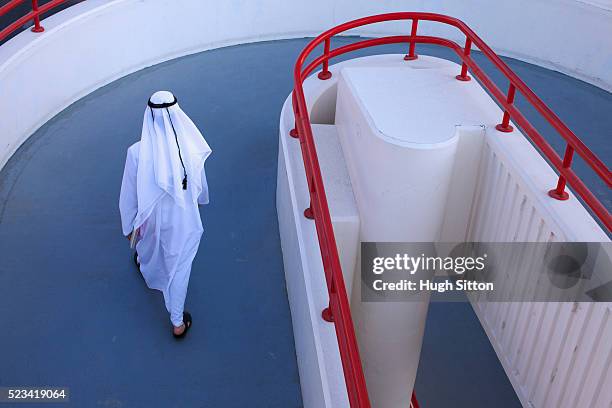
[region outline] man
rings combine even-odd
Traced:
[[[173,328],[173,335],[177,338],[184,338],[192,323],[191,315],[183,310],[193,260],[197,252],[203,229],[197,204],[207,204],[210,197],[203,164],[212,151],[194,124],[181,109],[172,93],[165,91],[159,91],[152,95],[145,110],[141,140],[128,148],[119,202],[123,234],[135,244],[137,251],[134,258],[148,287],[162,291]]]

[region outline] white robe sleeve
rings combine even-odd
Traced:
[[[138,211],[137,188],[137,172],[138,164],[136,159],[134,156],[132,149],[128,149],[122,182],[119,203],[123,234],[126,236],[132,232],[133,228],[133,224]]]
[[[202,169],[201,179],[202,183],[202,190],[198,198],[198,204],[202,205],[204,204],[208,204],[209,202],[209,191],[204,166]]]

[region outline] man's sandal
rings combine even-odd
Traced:
[[[180,334],[178,335],[173,332],[173,336],[177,339],[181,339],[185,337],[192,324],[192,318],[189,312],[184,312],[183,315],[183,322],[185,327],[184,331]]]

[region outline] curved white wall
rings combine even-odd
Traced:
[[[75,101],[101,86],[127,74],[162,61],[207,49],[247,42],[314,35],[341,22],[366,15],[392,11],[431,11],[456,16],[467,22],[494,48],[501,53],[553,68],[593,83],[612,91],[612,7],[609,0],[586,1],[570,0],[515,0],[503,2],[484,0],[426,2],[422,0],[382,0],[377,2],[348,0],[312,0],[307,2],[295,0],[227,1],[198,0],[88,0],[44,20],[45,34],[36,34],[26,31],[0,47],[0,81],[2,92],[0,103],[0,168],[26,138],[49,119]],[[375,35],[408,30],[407,24],[387,23],[354,34]],[[422,33],[440,33],[459,40],[458,34],[448,29],[437,29],[431,24],[421,24]]]
[[[444,13],[461,18],[469,24],[493,47],[501,53],[557,69],[612,91],[612,11],[608,0],[589,2],[574,0],[513,0],[502,3],[485,0],[427,2],[423,0],[356,1],[352,0],[312,0],[307,2],[295,0],[227,1],[198,0],[88,0],[44,20],[45,34],[36,34],[26,31],[0,47],[0,81],[2,92],[0,103],[0,168],[26,138],[45,122],[70,104],[99,87],[127,74],[160,62],[199,51],[238,43],[313,35],[344,21],[366,15],[392,11],[423,10]],[[358,32],[366,36],[407,30],[405,24],[389,23]],[[452,30],[434,30],[460,40]],[[432,33],[433,25],[422,24],[423,33]]]

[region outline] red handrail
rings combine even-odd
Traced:
[[[408,61],[419,58],[414,50],[417,43],[437,44],[452,49],[462,61],[462,68],[456,79],[469,82],[468,68],[504,110],[502,121],[496,128],[502,132],[511,132],[510,119],[514,121],[540,150],[559,174],[558,185],[548,193],[554,199],[563,200],[569,198],[565,189],[566,182],[571,186],[608,230],[612,229],[612,220],[608,211],[579,178],[570,167],[574,151],[587,163],[608,186],[612,187],[612,175],[607,167],[535,94],[466,24],[455,18],[439,14],[414,12],[398,12],[365,17],[342,24],[323,33],[310,42],[299,56],[294,69],[294,87],[292,98],[295,121],[295,128],[291,130],[290,135],[299,138],[310,195],[310,207],[305,210],[304,215],[314,220],[329,294],[329,306],[321,313],[325,320],[334,322],[351,407],[370,407],[368,395],[340,264],[326,196],[315,146],[302,83],[320,64],[323,70],[317,76],[323,81],[333,76],[328,67],[330,59],[355,50],[383,44],[408,43],[410,48],[404,59]],[[348,30],[362,26],[392,20],[412,20],[410,36],[402,35],[363,40],[330,50],[331,38]],[[546,119],[568,144],[563,160],[515,106],[514,100],[517,90]],[[418,22],[422,20],[442,23],[455,27],[465,35],[466,40],[463,48],[453,41],[437,37],[417,35]],[[474,44],[511,83],[506,96],[469,55]],[[321,43],[325,44],[323,54],[304,67],[307,58]],[[418,406],[415,399],[413,394],[413,405]]]
[[[32,31],[38,33],[43,32],[44,28],[40,23],[40,16],[68,0],[53,0],[39,7],[38,4],[38,0],[31,0],[31,11],[16,20],[0,31],[0,42],[16,31],[29,21],[33,21],[34,25],[31,30]],[[26,0],[12,0],[0,8],[0,17],[4,15]]]

